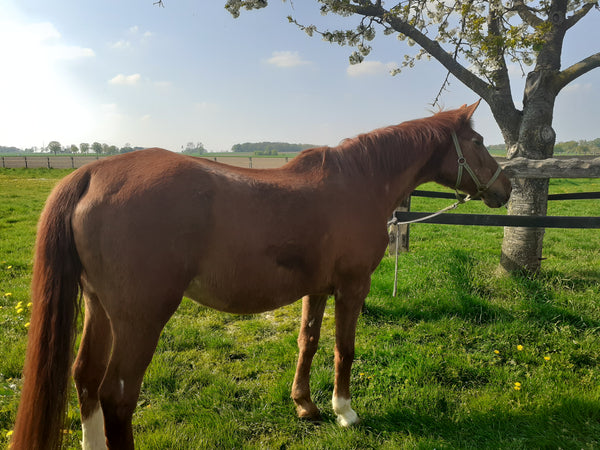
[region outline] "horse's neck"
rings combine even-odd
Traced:
[[[338,181],[343,180],[343,184],[356,193],[360,193],[360,197],[371,203],[371,207],[376,207],[386,217],[390,215],[398,203],[411,193],[417,186],[432,179],[431,162],[433,151],[431,147],[406,144],[400,148],[384,148],[375,146],[369,149],[342,145],[337,148],[329,149],[329,155],[325,154],[322,158],[322,167],[329,173],[329,177]]]

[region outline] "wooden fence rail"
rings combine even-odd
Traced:
[[[86,155],[46,155],[42,156],[0,156],[1,168],[38,168],[61,169],[76,169],[96,160],[104,158],[106,156]],[[272,157],[272,158],[244,156],[207,156],[202,157],[230,165],[239,167],[258,168],[262,169],[279,167],[289,161],[290,157]]]
[[[442,214],[420,221],[419,224],[436,224],[455,225],[488,226],[532,227],[541,228],[565,228],[600,229],[600,216],[525,216],[478,214]],[[455,194],[451,193],[415,190],[407,200],[394,212],[393,217],[399,222],[405,222],[417,220],[432,214],[428,212],[410,212],[410,197],[424,197],[456,200]],[[395,230],[391,230],[390,237],[389,254],[395,254],[397,248],[399,252],[409,251],[410,229],[410,224],[400,224]],[[600,192],[586,192],[584,193],[549,194],[548,201],[563,200],[581,200],[600,199]],[[395,245],[398,239],[398,246]]]

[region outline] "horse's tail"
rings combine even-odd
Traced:
[[[78,309],[78,297],[82,267],[75,246],[71,222],[76,205],[89,186],[90,173],[84,169],[75,172],[60,183],[50,196],[40,218],[36,243],[32,283],[32,308],[24,370],[24,382],[11,445],[12,450],[55,449],[61,447],[69,382],[70,368],[74,344],[75,328]]]

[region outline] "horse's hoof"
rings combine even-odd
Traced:
[[[353,415],[349,414],[345,415],[341,415],[337,417],[337,422],[340,426],[345,428],[358,425],[361,421],[360,417],[353,411],[352,410]]]
[[[339,398],[334,396],[332,400],[333,408],[337,416],[337,421],[339,425],[343,427],[347,427],[355,425],[359,423],[360,419],[354,410],[351,408],[349,399]]]
[[[297,414],[298,418],[302,420],[314,422],[318,422],[322,421],[322,417],[318,408],[313,405],[308,407],[304,407],[298,406],[297,409]]]

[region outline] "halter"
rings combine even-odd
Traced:
[[[459,200],[462,198],[458,192],[458,190],[462,180],[463,168],[468,172],[476,186],[477,190],[476,194],[473,196],[466,196],[469,199],[479,198],[482,194],[486,192],[497,179],[501,172],[500,165],[486,185],[482,184],[468,163],[462,152],[456,133],[453,130],[451,134],[458,157],[457,161],[458,165],[458,172],[455,187],[456,195]]]
[[[454,190],[455,190],[457,201],[453,204],[438,211],[430,215],[409,221],[400,222],[394,217],[388,222],[388,226],[393,225],[403,225],[425,221],[455,208],[460,204],[465,203],[471,200],[479,198],[482,194],[486,192],[497,179],[501,172],[501,167],[499,166],[494,174],[488,182],[484,186],[479,180],[475,173],[469,165],[462,152],[456,133],[453,130],[451,134],[458,157],[457,161],[458,165],[458,170],[457,179]],[[473,196],[469,195],[463,197],[458,191],[462,178],[463,168],[468,172],[476,186],[477,191]]]

